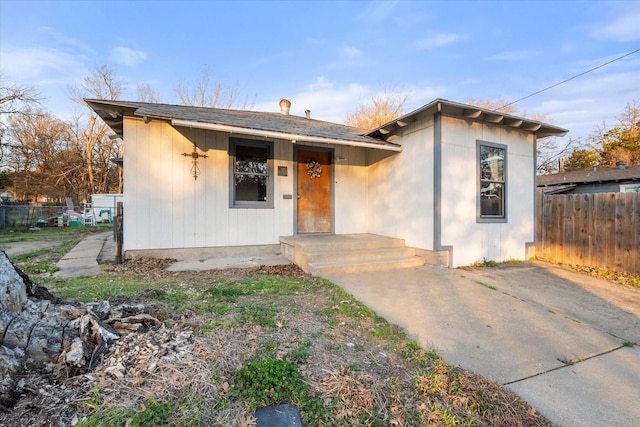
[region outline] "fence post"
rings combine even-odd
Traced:
[[[123,202],[117,202],[116,215],[116,254],[115,261],[117,264],[121,264],[123,260],[122,257],[123,230]]]

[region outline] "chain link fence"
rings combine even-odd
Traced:
[[[31,227],[58,226],[59,222],[63,220],[62,224],[66,224],[68,219],[67,210],[69,209],[65,206],[41,206],[19,205],[10,205],[0,204],[0,228],[8,228]]]

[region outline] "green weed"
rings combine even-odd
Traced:
[[[42,279],[43,284],[51,291],[64,299],[70,299],[74,301],[83,302],[101,300],[107,299],[113,296],[118,295],[132,296],[138,294],[147,289],[162,289],[168,283],[160,281],[151,282],[147,279],[135,276],[126,276],[116,277],[105,275],[101,275],[96,277],[83,277],[63,279],[47,278]]]
[[[298,364],[306,361],[309,356],[309,350],[312,343],[308,340],[304,340],[299,342],[297,347],[290,352],[287,358],[290,362]]]
[[[360,372],[362,369],[359,364],[355,363],[351,363],[348,367],[349,370],[353,372]]]
[[[77,425],[77,427],[119,427],[127,425],[131,425],[131,420],[135,413],[133,410],[109,409],[104,409],[106,410],[99,411],[91,415],[84,420],[80,420]]]
[[[579,358],[574,359],[570,359],[565,357],[561,358],[558,358],[556,359],[565,365],[568,366],[570,366],[580,362],[584,361],[584,359],[579,357]]]
[[[20,269],[27,274],[41,274],[48,273],[52,274],[60,270],[60,268],[47,262],[40,262],[36,263],[25,265]]]
[[[149,425],[157,425],[161,424],[169,418],[174,412],[175,414],[177,408],[175,402],[159,402],[154,399],[148,399],[143,406],[141,411],[137,412],[132,419],[132,425],[138,425],[142,426]]]
[[[28,242],[31,241],[65,241],[71,239],[81,239],[93,233],[100,233],[111,230],[113,226],[108,225],[100,225],[96,227],[82,227],[78,228],[70,227],[48,227],[42,228],[37,231],[33,231],[27,228],[13,229],[0,229],[0,243]]]
[[[260,325],[267,326],[273,328],[286,326],[286,322],[282,320],[278,320],[277,316],[278,312],[274,307],[263,304],[249,303],[240,306],[237,310],[236,322],[241,324]]]
[[[408,340],[400,352],[400,356],[414,363],[420,367],[428,367],[432,365],[435,361],[440,360],[440,358],[435,349],[424,350],[416,341]]]
[[[482,286],[492,290],[497,290],[497,287],[493,286],[494,285],[487,284],[481,281],[476,280],[475,283],[476,283]]]
[[[247,363],[234,375],[232,388],[230,392],[233,396],[246,402],[251,412],[259,407],[285,402],[296,404],[300,409],[303,420],[308,425],[318,425],[320,420],[325,416],[326,412],[321,400],[313,396],[308,395],[308,386],[295,364],[282,360],[263,359],[259,361]]]
[[[267,359],[275,359],[278,353],[279,343],[273,339],[267,338],[268,339],[261,340],[258,348],[255,353],[254,358],[258,360]]]
[[[467,420],[463,420],[459,418],[447,408],[437,403],[434,403],[422,412],[420,414],[421,425],[450,427],[467,426],[473,426],[474,423],[473,419]]]
[[[442,359],[437,359],[427,369],[419,371],[414,378],[414,386],[416,390],[425,397],[437,397],[445,394],[448,389],[449,379],[449,368],[447,363]]]
[[[209,298],[213,301],[218,302],[226,302],[231,303],[236,302],[238,297],[244,293],[243,288],[238,284],[228,284],[209,288],[203,292],[203,298]]]
[[[177,409],[176,401],[160,402],[154,399],[149,399],[141,405],[140,411],[112,409],[99,411],[89,416],[86,420],[80,421],[77,425],[80,427],[92,427],[113,426],[113,427],[126,425],[132,427],[139,427],[153,425],[161,425],[176,413]]]
[[[490,260],[485,257],[480,261],[476,261],[470,265],[473,267],[496,267],[499,263],[493,260]]]

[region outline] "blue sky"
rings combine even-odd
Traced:
[[[173,89],[180,83],[195,82],[203,68],[209,68],[213,81],[236,87],[241,94],[254,101],[255,110],[277,111],[280,98],[292,100],[291,114],[303,115],[308,108],[314,118],[342,123],[359,102],[364,102],[387,86],[409,93],[408,111],[439,98],[462,102],[470,98],[516,100],[640,48],[640,1],[370,1],[108,1],[26,1],[0,0],[0,68],[5,82],[33,86],[44,96],[43,107],[64,119],[83,109],[67,99],[67,87],[79,84],[86,75],[106,63],[129,87],[122,98],[135,101],[137,83],[149,84],[164,103],[180,103]],[[640,100],[640,52],[516,104],[519,108],[533,114],[546,114],[554,124],[570,129],[570,138],[584,138],[605,121],[610,126],[628,102]]]

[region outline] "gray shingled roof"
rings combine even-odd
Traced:
[[[308,141],[321,138],[320,142],[339,143],[351,142],[374,148],[379,147],[396,151],[400,149],[394,142],[401,128],[425,117],[431,117],[437,113],[441,114],[533,133],[539,138],[565,135],[568,130],[540,122],[441,99],[437,99],[421,108],[371,131],[351,127],[339,124],[276,112],[264,112],[196,107],[152,103],[85,99],[86,103],[122,138],[124,116],[185,122],[179,125],[196,127],[219,126],[228,126],[242,130],[281,133],[282,137],[304,141],[306,136]]]
[[[640,180],[640,165],[628,166],[623,169],[615,168],[611,168],[591,170],[577,170],[545,175],[541,175],[537,177],[537,187],[587,183],[598,182],[610,182],[633,181]]]
[[[139,102],[99,100],[95,99],[85,99],[91,108],[95,110],[116,133],[122,136],[122,116],[129,116],[154,119],[170,120],[183,120],[193,122],[231,126],[255,130],[277,132],[299,135],[302,141],[304,136],[350,141],[384,146],[395,145],[364,135],[368,131],[339,124],[293,115],[285,115],[278,112],[265,112],[197,107]]]

